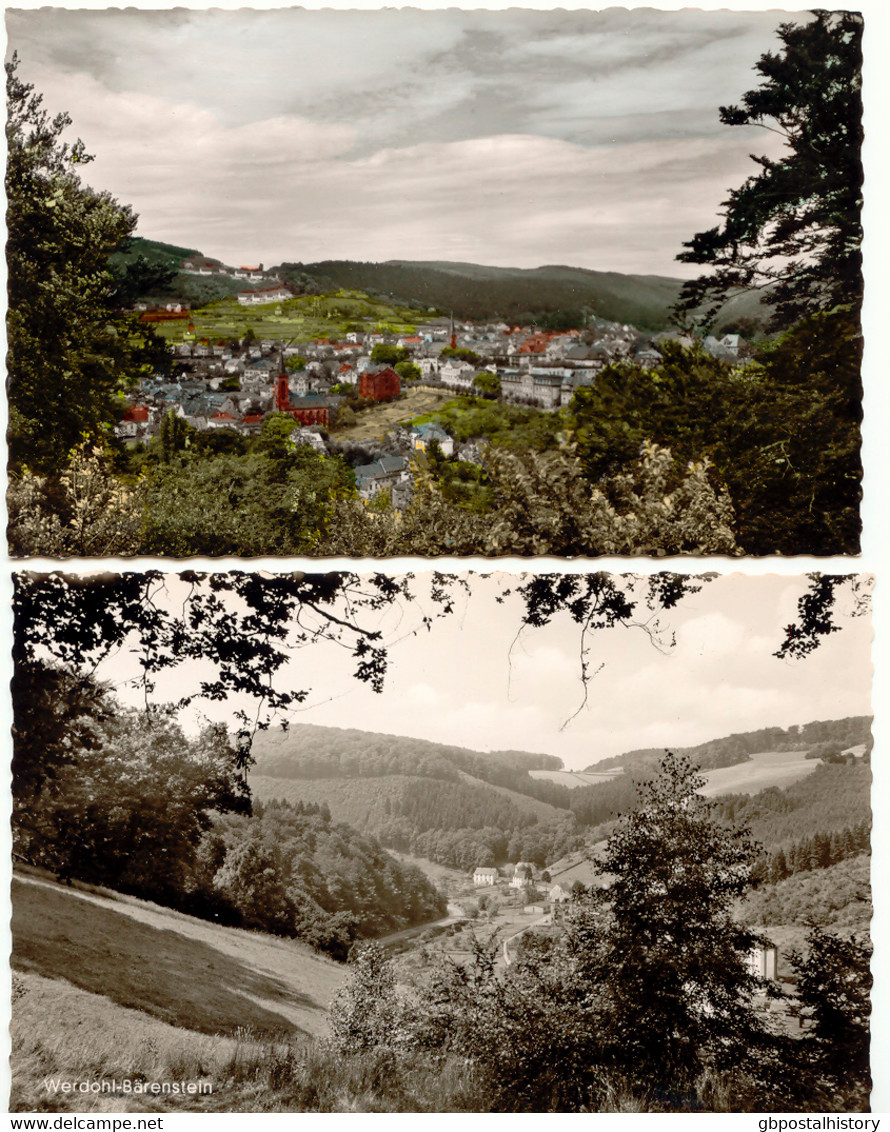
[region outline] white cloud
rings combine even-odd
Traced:
[[[88,176],[141,214],[140,234],[192,246],[232,262],[325,259],[461,259],[520,267],[560,262],[610,270],[677,275],[694,273],[673,260],[683,241],[712,223],[727,190],[751,172],[746,132],[718,127],[717,104],[736,99],[752,80],[751,62],[773,42],[778,13],[547,12],[222,10],[42,11],[9,13],[10,45],[21,49],[23,75],[45,93],[48,108],[70,110],[77,131],[97,157]]]

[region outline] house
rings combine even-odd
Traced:
[[[748,953],[746,959],[749,972],[755,977],[776,982],[778,978],[778,952],[776,947],[770,945],[766,947],[754,947]]]
[[[445,384],[466,389],[471,388],[476,371],[474,367],[459,359],[448,357],[443,362],[440,358],[438,372],[439,379]]]
[[[286,287],[277,285],[263,289],[238,292],[237,299],[240,305],[258,305],[282,301],[293,298],[293,293]]]
[[[433,423],[426,423],[411,429],[411,443],[415,449],[425,450],[432,441],[437,441],[443,456],[450,457],[454,454],[454,439],[437,424]]]
[[[560,407],[565,407],[570,403],[576,391],[580,388],[594,386],[594,377],[590,370],[573,370],[564,377],[560,389]]]
[[[493,886],[497,884],[499,877],[499,872],[497,868],[481,867],[477,867],[473,874],[473,883],[475,887]]]
[[[353,468],[358,493],[366,500],[372,499],[381,492],[389,490],[410,479],[410,468],[409,461],[403,457],[385,455],[370,463]]]
[[[132,439],[146,437],[150,432],[154,412],[148,405],[137,404],[130,407],[118,423],[115,429],[115,433],[118,437]]]
[[[232,274],[234,278],[245,279],[252,281],[259,281],[263,279],[264,275],[263,264],[252,266],[241,266],[233,270]]]
[[[522,888],[530,886],[533,881],[533,867],[530,863],[521,861],[516,864],[511,882],[511,887],[518,888]]]
[[[359,396],[366,400],[383,401],[394,400],[401,394],[401,381],[397,372],[389,366],[375,371],[364,371],[359,378]]]
[[[646,369],[657,367],[663,360],[660,352],[650,345],[637,350],[633,356],[633,360],[634,364]]]
[[[571,899],[571,892],[565,888],[560,884],[555,884],[550,889],[548,895],[548,899],[550,903],[562,903]]]
[[[297,447],[308,446],[323,455],[328,451],[323,438],[317,430],[313,428],[302,427],[295,430],[290,434],[289,441],[292,446]]]
[[[327,399],[318,393],[309,393],[292,398],[288,406],[280,410],[288,413],[303,426],[319,425],[324,427],[328,426],[330,405]]]

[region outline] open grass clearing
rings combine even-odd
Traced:
[[[357,416],[355,426],[337,429],[334,434],[338,441],[358,442],[376,440],[382,441],[386,434],[400,423],[407,424],[419,416],[430,413],[451,399],[451,394],[446,391],[423,386],[407,386],[398,400],[379,403],[362,410]]]
[[[124,902],[30,877],[14,877],[12,893],[12,970],[63,980],[90,993],[101,995],[120,1006],[138,1010],[171,1025],[211,1034],[230,1033],[243,1026],[260,1033],[320,1034],[325,1029],[324,1011],[345,978],[345,968],[295,943],[256,932],[227,928],[139,901]]]
[[[751,795],[769,787],[786,787],[812,773],[822,763],[817,759],[806,759],[803,751],[775,751],[753,754],[749,760],[732,766],[718,768],[703,773],[707,783],[702,792],[705,796],[713,796],[725,793],[741,793]]]

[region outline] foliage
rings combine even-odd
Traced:
[[[865,940],[826,933],[816,926],[809,933],[806,956],[796,952],[789,957],[798,978],[797,995],[801,1016],[807,1027],[803,1037],[794,1050],[795,1069],[799,1075],[797,1082],[799,1092],[806,1095],[810,1103],[830,1111],[867,1111],[871,1082],[869,1059],[870,1036],[869,1031],[871,977],[870,964],[872,948]]]
[[[725,820],[743,823],[751,828],[758,840],[769,847],[778,847],[811,835],[814,829],[823,834],[839,832],[859,825],[870,813],[871,770],[866,760],[858,759],[851,766],[832,764],[818,766],[813,773],[783,789],[772,787],[753,795],[726,795],[714,800]]]
[[[705,782],[685,759],[667,754],[656,777],[642,788],[642,804],[621,822],[607,844],[601,867],[613,879],[597,898],[607,907],[603,960],[612,1059],[638,1083],[656,1083],[672,1093],[685,1093],[708,1066],[722,1071],[747,1060],[762,1040],[750,999],[758,984],[747,970],[745,959],[758,938],[733,920],[733,903],[748,889],[755,850],[748,831],[729,830],[715,821],[711,805],[698,794]]]
[[[169,464],[177,453],[181,451],[186,447],[188,435],[191,430],[186,421],[171,408],[162,419],[159,434],[159,445],[163,462]]]
[[[491,513],[483,517],[449,503],[431,483],[420,479],[405,512],[372,513],[358,501],[346,500],[335,504],[327,534],[315,547],[315,553],[380,556],[409,554],[598,556],[612,554],[733,553],[732,508],[725,494],[718,494],[709,483],[706,464],[690,464],[684,475],[678,472],[668,452],[648,445],[635,469],[614,478],[614,505],[601,490],[591,488],[575,458],[563,453],[538,454],[489,451],[485,466],[493,499]]]
[[[268,727],[270,714],[283,712],[306,699],[307,690],[294,687],[292,675],[284,688],[275,680],[292,660],[292,650],[323,639],[341,643],[355,658],[355,677],[380,691],[387,669],[388,655],[375,619],[379,611],[411,596],[406,579],[377,573],[360,577],[348,573],[263,575],[237,572],[213,574],[185,571],[172,577],[155,570],[139,573],[87,575],[22,573],[14,575],[14,661],[17,666],[47,656],[71,674],[85,676],[121,646],[139,655],[141,676],[137,682],[148,696],[153,692],[158,673],[169,669],[187,671],[201,661],[202,676],[188,681],[176,705],[182,707],[201,697],[219,701],[240,692],[256,705],[253,712],[236,711],[240,762],[248,760],[250,741],[257,728]],[[440,578],[431,589],[424,624],[453,610],[452,587]]]
[[[675,753],[683,755],[701,770],[734,765],[748,760],[752,754],[768,751],[807,751],[827,741],[849,747],[869,741],[871,734],[871,716],[857,716],[837,720],[815,721],[787,728],[777,727],[760,728],[742,733],[735,733],[686,748],[675,749]],[[621,767],[631,774],[653,766],[663,757],[663,750],[656,748],[646,748],[627,752],[598,761],[585,769],[598,771]]]
[[[222,816],[206,836],[201,850],[206,864],[199,882],[206,889],[216,890],[239,915],[244,925],[299,939],[339,959],[345,959],[352,941],[395,931],[444,915],[445,901],[416,867],[398,862],[375,842],[344,823],[333,823],[326,804],[292,805],[280,801],[269,804],[255,804],[252,816]]]
[[[698,791],[703,783],[687,763],[668,754],[653,781],[643,789],[642,805],[610,837],[602,866],[606,887],[579,897],[566,908],[556,936],[530,939],[503,973],[497,970],[495,944],[479,943],[469,967],[442,962],[423,976],[412,1000],[390,994],[400,1022],[375,1038],[380,1047],[393,1049],[393,1033],[403,1045],[446,1056],[456,1052],[469,1059],[487,1109],[497,1111],[588,1111],[607,1106],[617,1091],[646,1098],[655,1108],[699,1108],[716,1079],[735,1084],[737,1105],[761,1109],[770,1087],[758,1078],[758,1056],[770,1042],[752,1004],[761,983],[749,973],[745,956],[758,937],[732,920],[732,905],[748,884],[753,850],[748,834],[720,826]]]
[[[248,806],[246,786],[234,767],[234,753],[223,728],[209,726],[195,739],[187,741],[178,726],[159,710],[148,715],[124,709],[94,692],[88,741],[81,749],[71,748],[73,734],[66,733],[67,757],[48,760],[46,754],[32,749],[42,730],[31,725],[34,705],[25,699],[25,711],[16,722],[17,764],[30,770],[14,787],[18,803],[14,817],[15,851],[25,860],[50,867],[60,874],[166,901],[176,901],[184,891],[202,833],[211,826],[211,812]],[[45,674],[41,685],[67,691],[71,685],[51,671]],[[82,693],[74,702],[83,704]]]
[[[852,616],[863,616],[869,611],[871,591],[875,580],[868,576],[841,576],[816,573],[808,576],[809,586],[797,601],[798,619],[786,627],[784,641],[774,655],[782,659],[786,657],[803,658],[818,648],[823,638],[838,630],[835,620],[838,596],[846,589],[853,601]],[[871,745],[869,736],[867,742]]]
[[[859,539],[861,387],[859,373],[861,346],[857,324],[848,310],[812,316],[772,345],[762,347],[755,364],[740,369],[670,341],[661,344],[663,362],[650,372],[625,365],[606,367],[592,388],[577,390],[567,413],[567,423],[586,474],[595,484],[626,469],[645,439],[667,447],[679,461],[708,459],[712,464],[712,476],[726,486],[736,511],[738,543],[746,554],[856,553]]]
[[[750,925],[817,925],[821,928],[868,930],[872,913],[870,882],[871,858],[854,848],[851,855],[825,867],[816,867],[809,871],[795,871],[772,883],[761,883],[746,899],[740,913],[743,922]],[[781,849],[782,860],[787,858]]]
[[[439,357],[452,358],[466,362],[472,365],[478,365],[481,360],[480,356],[475,352],[470,349],[452,346],[447,346],[441,352]]]
[[[86,440],[72,452],[67,465],[58,477],[41,476],[26,469],[10,480],[7,497],[9,519],[8,538],[10,553],[14,555],[38,555],[55,558],[121,556],[139,553],[142,543],[142,513],[145,486],[140,483],[128,488],[111,471],[109,454],[98,445]]]
[[[489,371],[482,371],[473,379],[473,384],[484,396],[499,397],[501,388],[500,378],[496,374]]]
[[[371,349],[370,359],[373,364],[395,365],[404,361],[410,357],[410,351],[403,347],[382,343],[378,343]]]
[[[260,455],[188,457],[150,471],[145,483],[145,522],[140,552],[183,558],[195,554],[214,556],[256,556],[306,553],[324,531],[331,500],[352,491],[351,475],[341,462],[300,447],[286,459],[271,459]],[[263,437],[274,450],[278,439],[269,432]]]
[[[56,793],[58,777],[76,763],[80,752],[94,750],[102,741],[103,727],[115,710],[108,693],[88,675],[76,674],[32,658],[20,658],[14,669],[10,686],[13,714],[12,794],[17,822],[26,817],[44,792]]]
[[[460,443],[472,439],[482,437],[494,444],[516,449],[529,448],[542,452],[556,447],[561,426],[559,418],[554,414],[530,408],[473,397],[457,397],[430,414],[415,419],[415,424],[431,421],[439,424]]]
[[[393,970],[379,944],[367,943],[355,945],[349,956],[349,978],[332,1003],[329,1012],[329,1023],[332,1047],[340,1056],[364,1052],[392,1041],[397,1018]]]
[[[857,309],[862,297],[861,253],[862,127],[861,68],[862,17],[859,13],[817,11],[813,20],[803,24],[782,23],[778,31],[782,54],[765,53],[755,65],[762,84],[744,95],[740,106],[720,107],[721,122],[731,126],[757,125],[783,136],[786,150],[779,159],[752,157],[760,169],[724,202],[723,225],[695,235],[678,258],[685,262],[711,265],[716,270],[684,285],[679,309],[690,311],[709,298],[718,302],[707,314],[711,318],[728,294],[738,288],[765,288],[764,301],[774,308],[775,323],[787,326],[809,313],[845,303]]]
[[[401,360],[394,366],[402,381],[418,381],[422,376],[422,372],[419,366],[413,362],[405,360]]]
[[[92,439],[119,416],[120,394],[156,357],[151,340],[132,318],[116,310],[127,289],[125,274],[116,273],[109,263],[109,254],[128,238],[137,221],[133,212],[107,195],[83,186],[77,169],[91,159],[79,141],[71,145],[60,139],[71,123],[66,113],[51,118],[42,107],[42,96],[18,77],[16,55],[7,66],[7,254],[9,283],[8,344],[10,463],[17,472],[26,467],[42,475],[58,472],[85,434]]]
[[[399,296],[400,300],[440,311],[453,311],[457,318],[505,321],[512,325],[551,325],[555,330],[578,324],[581,305],[595,309],[602,318],[639,327],[643,331],[663,330],[669,322],[669,309],[678,294],[678,285],[674,280],[644,276],[630,276],[569,267],[548,266],[528,270],[453,263],[327,261],[295,266],[324,290],[337,286],[353,287],[383,296]],[[415,312],[415,322],[423,318]]]

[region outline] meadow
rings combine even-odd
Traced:
[[[341,339],[350,331],[413,334],[418,320],[418,311],[405,307],[378,302],[359,292],[341,291],[325,295],[301,295],[284,301],[250,306],[241,305],[235,297],[222,298],[190,311],[195,338],[214,342],[241,339],[252,329],[256,337],[289,342],[307,342],[320,338]],[[187,340],[189,322],[181,321],[155,324],[159,334],[170,342]]]

